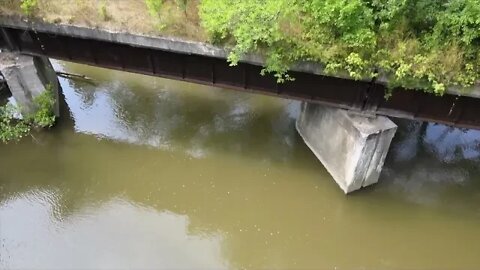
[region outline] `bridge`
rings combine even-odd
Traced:
[[[435,122],[467,128],[480,128],[480,99],[460,93],[448,93],[441,97],[426,92],[400,89],[395,89],[393,94],[387,101],[384,97],[386,92],[385,86],[374,81],[366,82],[321,75],[313,68],[300,68],[290,73],[296,80],[278,84],[272,75],[261,76],[261,60],[247,60],[232,68],[226,61],[226,53],[220,48],[198,43],[172,39],[147,37],[123,33],[114,33],[104,30],[26,22],[0,18],[0,48],[62,60],[161,77],[210,85],[243,91],[248,91],[317,103],[373,115],[381,115]]]
[[[222,48],[200,43],[168,38],[144,36],[76,26],[23,21],[19,19],[4,17],[0,19],[0,49],[25,55],[40,56],[108,68],[250,92],[271,95],[304,101],[302,108],[302,115],[297,122],[297,128],[307,144],[321,161],[346,193],[377,182],[390,142],[397,128],[386,116],[436,122],[466,128],[480,128],[480,96],[477,92],[463,93],[451,90],[442,97],[420,91],[395,89],[390,99],[385,99],[386,88],[380,81],[356,81],[346,78],[326,76],[321,71],[319,64],[305,63],[299,64],[290,73],[296,80],[279,84],[273,75],[260,75],[262,68],[262,58],[251,54],[236,66],[230,66],[226,61],[227,51]],[[318,133],[323,133],[335,142],[327,142],[319,138]]]

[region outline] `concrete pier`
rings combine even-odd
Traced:
[[[391,120],[382,116],[366,117],[350,113],[346,110],[327,107],[322,105],[304,102],[302,105],[301,114],[296,123],[298,131],[306,143],[346,194],[377,182],[390,146],[391,141],[395,134],[397,127]]]
[[[55,115],[59,118],[59,108],[58,97],[59,83],[55,72],[48,58],[44,57],[25,55],[17,53],[5,52],[0,52],[0,72],[3,76],[13,97],[20,107],[23,114],[30,114],[36,111],[35,105],[33,102],[34,98],[44,92],[47,86],[51,85],[56,102],[54,109]]]

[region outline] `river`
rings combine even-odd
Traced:
[[[299,112],[299,102],[120,72],[62,62],[54,62],[56,70],[87,75],[92,81],[60,78],[66,102],[60,122],[52,130],[36,133],[20,142],[0,146],[0,269],[359,269],[478,269],[480,264],[480,132],[405,120],[396,120],[399,128],[378,184],[347,196],[343,193],[295,131],[295,119]]]

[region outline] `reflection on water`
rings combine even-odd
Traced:
[[[442,125],[402,120],[397,120],[399,130],[391,150],[383,174],[384,182],[377,189],[390,189],[392,193],[399,193],[406,199],[421,204],[444,208],[455,208],[455,211],[473,210],[473,214],[478,215],[480,209],[473,203],[471,210],[465,205],[466,201],[478,202],[480,198],[480,169],[479,165],[480,159],[480,131],[453,128]]]
[[[279,159],[290,158],[289,151],[295,151],[293,143],[297,138],[293,120],[299,109],[298,102],[281,103],[270,98],[253,96],[204,86],[188,84],[128,74],[121,74],[107,71],[106,80],[99,85],[71,81],[74,92],[66,94],[75,122],[75,127],[77,131],[129,143],[141,144],[172,151],[182,151],[196,158],[204,157],[212,152],[228,152],[234,154],[246,154],[265,159]],[[93,72],[88,68],[78,66],[76,71],[83,74]],[[143,91],[131,91],[139,88]]]
[[[480,224],[479,131],[451,129],[446,126],[398,120],[399,128],[379,184],[345,197],[328,174],[293,129],[299,106],[298,102],[260,96],[64,63],[57,63],[55,68],[92,77],[92,82],[61,79],[71,118],[66,110],[60,124],[52,131],[39,133],[19,143],[0,146],[0,268],[25,269],[141,269],[201,268],[205,269],[280,268],[340,269],[385,268],[477,268],[480,264],[480,236],[477,232]]]
[[[34,194],[28,192],[3,204],[0,218],[5,221],[2,225],[2,263],[3,268],[31,269],[32,265],[39,266],[43,269],[126,269],[139,268],[144,269],[175,268],[190,269],[194,268],[211,269],[226,269],[226,263],[221,261],[221,235],[212,234],[206,235],[193,235],[188,232],[188,219],[184,216],[166,211],[160,212],[118,199],[113,199],[96,207],[86,207],[63,219],[56,213],[55,205],[60,203],[55,194],[51,194],[47,191],[38,191]]]

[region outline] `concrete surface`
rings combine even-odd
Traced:
[[[327,107],[323,105],[303,102],[301,112],[296,124],[299,133],[310,148],[345,193],[349,193],[377,182],[391,143],[396,131],[397,127],[392,121],[383,116],[367,117],[350,113],[346,110]]]
[[[55,116],[59,116],[58,94],[59,86],[58,80],[55,72],[50,62],[47,58],[43,57],[23,55],[18,53],[2,52],[0,54],[0,70],[7,84],[10,91],[16,102],[20,107],[23,114],[30,114],[35,112],[36,108],[33,102],[34,98],[43,93],[48,85],[52,85],[52,89],[55,97],[56,103],[54,108]]]

